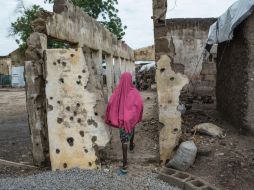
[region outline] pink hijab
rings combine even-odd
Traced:
[[[108,125],[118,128],[124,128],[126,133],[131,133],[133,129],[134,129],[136,124],[142,120],[143,106],[143,101],[138,91],[134,86],[132,83],[132,77],[130,73],[126,72],[121,75],[120,81],[118,85],[110,98],[108,105],[107,105],[105,121]]]

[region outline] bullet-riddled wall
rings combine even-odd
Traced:
[[[50,155],[51,166],[53,170],[60,169],[66,169],[76,167],[91,169],[100,167],[101,152],[109,142],[110,138],[108,127],[103,123],[106,101],[111,94],[123,69],[132,72],[132,63],[134,66],[134,55],[133,50],[111,33],[95,20],[90,17],[79,8],[74,6],[67,0],[54,0],[54,13],[44,11],[39,14],[39,18],[32,22],[31,26],[34,32],[28,39],[28,48],[26,52],[27,59],[26,66],[27,96],[27,103],[31,133],[33,144],[33,156],[36,165],[45,165]],[[47,49],[47,42],[48,38],[53,38],[70,44],[71,49]],[[103,88],[103,81],[102,58],[105,55],[106,66],[107,88],[105,95]]]

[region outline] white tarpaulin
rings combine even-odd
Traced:
[[[138,72],[148,71],[152,68],[155,68],[155,64],[156,66],[155,62],[152,62],[148,64],[142,66]]]
[[[233,37],[233,32],[235,28],[249,16],[250,16],[254,9],[254,0],[239,0],[233,4],[223,15],[218,18],[218,21],[213,24],[210,28],[208,36],[208,40],[207,44],[215,44],[227,41],[232,39]]]

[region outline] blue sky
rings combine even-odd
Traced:
[[[124,24],[128,26],[124,40],[133,48],[139,48],[153,44],[153,27],[151,18],[152,14],[152,0],[118,0],[119,4],[118,6],[119,14]],[[168,0],[168,7],[167,18],[175,18],[216,17],[220,16],[227,8],[237,0],[177,0],[175,5],[175,0]],[[0,29],[0,55],[7,55],[18,47],[16,43],[14,38],[8,37],[8,33],[11,23],[20,15],[14,11],[16,11],[17,4],[17,0],[1,0],[0,3],[1,10],[0,15],[1,22]],[[46,5],[42,2],[45,0],[24,0],[25,5],[28,7],[34,4],[40,5],[46,9],[50,11],[52,10],[52,5]]]

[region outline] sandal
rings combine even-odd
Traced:
[[[120,167],[119,171],[119,175],[126,175],[128,172],[128,167],[127,166],[123,167],[124,166]]]

